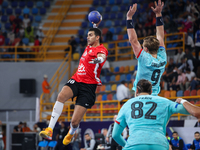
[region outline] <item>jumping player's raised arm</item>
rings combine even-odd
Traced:
[[[133,25],[132,18],[132,17],[135,13],[137,9],[137,4],[133,4],[133,6],[130,6],[129,11],[127,13],[127,31],[129,39],[130,42],[134,52],[135,56],[137,57],[140,52],[140,51],[142,48],[137,38],[137,35]]]
[[[158,6],[156,0],[155,2],[155,8],[151,7],[151,8],[155,14],[156,16],[156,37],[159,41],[160,42],[160,46],[161,46],[165,47],[164,40],[164,25],[161,12],[162,12],[163,6],[164,6],[164,2],[161,3],[161,0],[158,0]]]

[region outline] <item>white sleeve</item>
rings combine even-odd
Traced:
[[[126,127],[123,131],[123,138],[126,139],[127,135],[127,129]]]
[[[195,38],[197,38],[197,32],[195,35]]]
[[[187,61],[190,67],[191,71],[194,69],[193,63],[191,59],[190,59]]]

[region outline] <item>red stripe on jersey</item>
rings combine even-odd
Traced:
[[[116,120],[114,121],[118,124],[119,124],[121,123]]]
[[[138,59],[143,49],[141,49],[137,57]]]

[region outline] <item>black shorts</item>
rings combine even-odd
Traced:
[[[73,93],[73,98],[77,96],[76,103],[76,105],[78,105],[82,106],[86,108],[90,108],[94,105],[96,97],[95,91],[96,91],[97,84],[88,84],[80,82],[76,82],[74,79],[70,79],[65,85],[65,86],[69,86],[72,89]]]

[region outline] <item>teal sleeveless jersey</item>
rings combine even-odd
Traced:
[[[166,137],[165,138],[166,130],[166,126],[169,119],[172,114],[176,113],[189,114],[182,104],[179,104],[162,97],[150,95],[142,95],[135,98],[129,99],[122,107],[119,112],[117,117],[116,122],[123,127],[124,127],[128,126],[129,130],[129,135],[130,135],[124,148],[128,148],[134,145],[141,144],[154,144],[161,145],[167,148],[169,144]]]
[[[142,50],[137,59],[138,59],[138,66],[136,78],[134,82],[133,89],[135,91],[136,91],[136,87],[139,80],[144,79],[145,79],[151,82],[153,87],[152,90],[152,95],[156,95],[155,96],[160,92],[160,79],[162,75],[165,70],[165,66],[167,63],[167,57],[166,52],[164,47],[160,46],[158,51],[157,54],[157,58],[155,58],[150,54]]]

